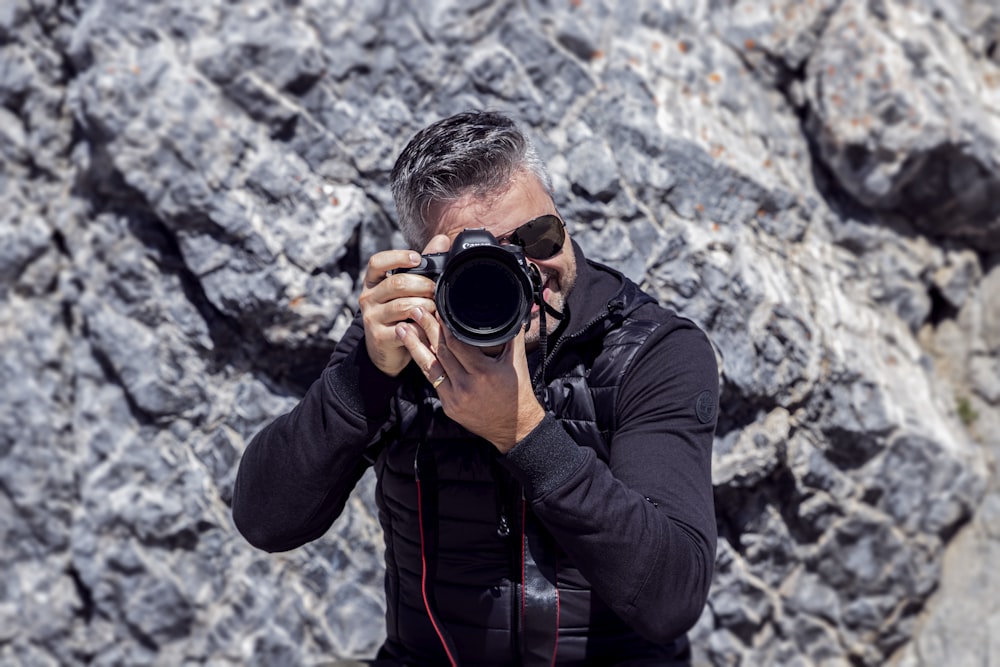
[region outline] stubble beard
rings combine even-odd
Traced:
[[[531,316],[530,325],[525,334],[525,345],[527,350],[536,349],[540,341],[540,329],[541,317],[545,316],[546,336],[551,336],[562,320],[548,313],[548,309],[543,305],[538,311]],[[553,276],[557,289],[551,295],[547,303],[549,307],[559,313],[565,314],[565,306],[566,300],[575,282],[575,271],[571,276]]]

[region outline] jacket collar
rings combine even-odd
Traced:
[[[575,240],[571,239],[572,248],[575,255],[577,267],[577,277],[574,287],[567,300],[568,321],[559,333],[559,337],[566,336],[575,337],[594,324],[595,319],[607,318],[610,314],[627,315],[644,303],[654,300],[641,291],[637,285],[618,271],[601,263],[587,259],[582,250]]]

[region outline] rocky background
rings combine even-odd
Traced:
[[[718,348],[724,390],[714,458],[720,541],[714,594],[692,637],[703,665],[1000,665],[1000,490],[994,462],[1000,443],[1000,10],[993,0],[610,0],[434,1],[258,0],[235,2],[112,0],[2,0],[0,15],[0,664],[313,664],[336,657],[370,656],[382,639],[381,547],[368,477],[329,536],[293,553],[270,555],[251,549],[235,531],[228,511],[236,465],[247,440],[269,419],[290,408],[317,375],[352,315],[362,263],[375,251],[400,244],[386,178],[396,154],[417,128],[470,106],[508,110],[525,121],[552,167],[562,213],[589,255],[619,267],[709,332]]]

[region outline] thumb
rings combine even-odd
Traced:
[[[525,340],[526,336],[526,326],[521,325],[517,334],[510,342],[514,354],[522,357],[526,356],[525,346],[526,346]]]
[[[516,367],[523,366],[523,370],[527,373],[527,357],[524,327],[508,344],[505,353],[511,357]]]

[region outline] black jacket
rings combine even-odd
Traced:
[[[644,658],[661,665],[685,653],[684,635],[704,607],[712,575],[716,536],[710,466],[718,393],[716,360],[705,335],[692,323],[660,307],[616,271],[586,261],[576,245],[578,281],[568,300],[568,322],[551,345],[543,381],[548,417],[505,457],[445,417],[427,381],[412,367],[395,379],[382,375],[366,356],[360,322],[349,328],[326,370],[295,409],[274,421],[252,440],[242,459],[234,495],[235,524],[253,545],[271,551],[290,550],[322,535],[339,515],[355,483],[373,462],[379,477],[377,502],[386,539],[387,642],[382,655],[412,660],[417,664],[447,664],[446,645],[463,665],[549,662],[554,651],[560,664],[611,664],[617,660]]]

